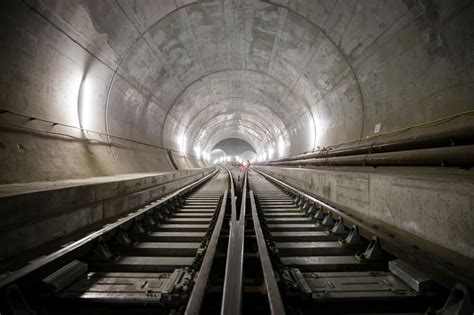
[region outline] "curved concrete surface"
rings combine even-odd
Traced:
[[[7,183],[77,178],[127,173],[167,171],[177,168],[201,167],[209,163],[211,152],[217,143],[228,138],[238,138],[252,144],[260,160],[287,156],[330,145],[392,131],[470,110],[474,93],[473,1],[407,0],[375,1],[306,1],[286,0],[204,1],[166,0],[156,1],[34,0],[10,1],[1,3],[1,78],[0,95],[2,114],[0,114],[2,168],[0,182]]]

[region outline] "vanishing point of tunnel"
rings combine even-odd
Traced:
[[[374,313],[473,314],[474,278],[474,16],[474,0],[4,0],[0,6],[0,314],[128,313],[223,314],[253,313],[324,314]],[[121,291],[118,279],[125,279],[131,288]],[[71,310],[70,302],[81,306]]]

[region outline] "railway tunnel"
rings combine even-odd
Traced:
[[[5,0],[0,5],[0,170],[0,302],[6,313],[39,312],[64,313],[65,301],[89,300],[78,313],[109,307],[118,313],[117,305],[130,304],[124,312],[151,311],[198,313],[240,313],[252,306],[265,313],[383,313],[393,306],[400,313],[472,314],[474,279],[474,149],[474,6],[472,0],[390,0],[384,1],[238,0],[99,0]],[[110,293],[107,299],[87,286],[77,290],[80,278],[95,279],[103,271],[135,273],[129,283],[163,281],[167,291],[144,285],[132,294]],[[361,284],[385,282],[384,288],[346,288],[341,278]],[[244,173],[239,166],[249,161],[251,166]],[[351,240],[361,239],[348,251]],[[393,296],[382,292],[405,292]]]

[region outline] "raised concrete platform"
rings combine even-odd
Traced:
[[[144,178],[151,178],[162,175],[171,174],[175,172],[158,172],[156,173],[140,173],[124,174],[109,176],[93,177],[77,179],[49,181],[9,184],[0,185],[0,198],[40,192],[87,185],[92,185],[124,181],[135,180],[143,181]]]
[[[142,206],[156,199],[208,174],[212,169],[193,169],[162,173],[142,173],[49,182],[40,182],[16,184],[0,185],[0,229],[2,233],[0,240],[0,261],[5,260],[26,251],[59,239],[65,239],[69,235],[91,226],[105,223],[110,219]]]

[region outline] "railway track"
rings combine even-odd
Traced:
[[[336,209],[256,169],[247,176],[241,194],[240,210],[234,225],[236,232],[230,235],[227,257],[233,257],[234,264],[227,264],[226,275],[237,285],[225,287],[222,314],[258,313],[267,314],[473,314],[469,291],[472,287],[473,269],[469,267],[456,270],[451,265],[404,241],[382,231],[377,227],[341,210]],[[234,306],[226,309],[227,300]],[[230,246],[244,242],[244,246]]]
[[[266,298],[269,314],[315,314],[355,314],[473,314],[473,309],[468,286],[459,283],[472,284],[472,268],[454,271],[452,267],[404,243],[366,223],[326,204],[263,172],[255,171],[249,177],[250,188],[249,203],[265,281]],[[424,269],[415,269],[404,260],[416,263]],[[450,292],[451,285],[456,282]]]
[[[341,210],[336,209],[258,170],[235,177],[235,170],[221,169],[120,219],[0,279],[0,287],[5,314],[131,314],[240,314],[244,313],[279,314],[371,314],[473,314],[468,290],[472,287],[472,270],[453,270],[445,262],[439,261]]]
[[[309,313],[317,305],[319,311],[327,313],[388,312],[425,312],[430,305],[420,299],[420,295],[388,270],[388,261],[391,257],[382,251],[379,244],[374,240],[369,242],[361,237],[356,226],[350,230],[343,225],[342,221],[332,218],[331,213],[324,213],[321,207],[303,205],[301,201],[288,195],[261,177],[252,176],[255,198],[254,217],[259,216],[260,223],[264,228],[265,240],[273,254],[273,263],[281,279],[285,303],[290,312]],[[259,205],[258,215],[255,204]]]
[[[190,302],[188,314],[199,312],[207,282],[214,260],[227,206],[227,199],[236,199],[228,194],[230,172],[224,170],[213,173],[108,225],[97,231],[49,255],[40,258],[28,265],[0,279],[3,306],[2,312],[16,314],[120,314],[183,313]]]

